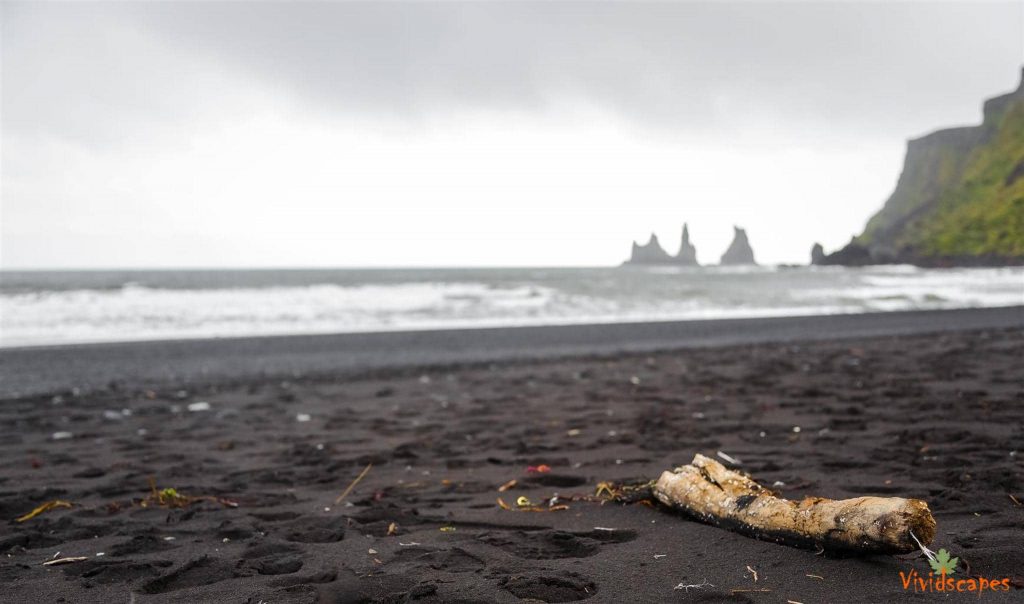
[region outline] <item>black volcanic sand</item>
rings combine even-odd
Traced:
[[[569,502],[570,510],[542,513],[502,510],[495,501],[592,493],[598,481],[653,477],[700,454],[723,452],[742,461],[740,468],[788,497],[895,495],[927,499],[938,519],[937,543],[961,558],[959,576],[1010,577],[1015,587],[1007,594],[954,594],[955,601],[1022,601],[1024,588],[1024,330],[1011,329],[797,344],[760,345],[598,358],[393,371],[358,377],[224,384],[182,384],[154,391],[120,390],[4,400],[0,408],[0,600],[7,602],[427,602],[859,602],[932,601],[945,595],[904,593],[898,572],[929,573],[922,555],[861,557],[820,553],[758,541],[647,506]],[[149,479],[185,494],[220,496],[238,502],[234,509],[209,500],[178,510],[132,504],[147,495]],[[75,503],[19,524],[12,519],[58,497]],[[339,506],[333,500],[371,462],[372,469]],[[87,560],[56,566],[41,565],[53,557],[85,556]],[[527,474],[527,465],[549,464],[550,474]],[[497,487],[515,478],[519,485],[501,494]]]

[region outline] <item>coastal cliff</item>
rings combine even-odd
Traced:
[[[909,141],[903,171],[893,192],[880,211],[869,220],[863,232],[842,249],[828,255],[812,251],[812,263],[817,264],[854,265],[904,263],[926,266],[991,266],[1024,264],[1024,76],[1022,72],[1022,82],[1015,91],[984,102],[982,125],[941,130]]]

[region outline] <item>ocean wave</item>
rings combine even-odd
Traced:
[[[120,288],[88,288],[6,292],[0,294],[0,347],[63,343],[508,326],[784,316],[1024,304],[1024,269],[931,270],[895,267],[838,270],[750,268],[740,270],[729,268],[658,270],[570,269],[506,269],[468,273],[464,271],[365,271],[343,277],[356,283],[305,283],[300,285],[238,286],[239,278],[226,279],[232,286],[211,288],[215,275],[203,274],[202,287],[155,287],[140,280],[125,280]],[[294,275],[285,274],[280,280],[293,283]]]

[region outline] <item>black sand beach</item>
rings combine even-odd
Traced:
[[[0,349],[0,396],[13,397],[76,389],[82,392],[125,385],[157,387],[194,382],[219,383],[260,379],[352,375],[371,370],[473,363],[545,359],[774,342],[830,340],[844,338],[911,334],[1024,325],[1024,306],[1013,307],[745,319],[594,324],[490,329],[467,329],[246,338],[186,340]]]
[[[1024,308],[781,319],[125,344],[1,350],[0,599],[11,602],[521,602],[777,602],[1020,601],[1024,592]],[[786,497],[886,495],[924,498],[939,521],[935,544],[960,557],[959,576],[1009,580],[1010,592],[940,594],[905,591],[899,573],[930,571],[922,555],[860,557],[803,550],[750,539],[651,507],[573,500],[593,493],[599,481],[635,481],[719,450],[742,464],[735,466]],[[178,509],[142,504],[155,486],[209,498]],[[540,513],[515,510],[517,497],[543,502],[558,494],[569,509]],[[72,503],[20,523],[14,519],[55,498]],[[367,474],[339,504],[335,500],[367,466]],[[48,567],[44,562],[65,557],[85,559]]]

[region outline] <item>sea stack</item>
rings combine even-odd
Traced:
[[[811,265],[818,265],[823,264],[826,258],[823,247],[820,243],[815,243],[811,250]]]
[[[673,259],[662,247],[656,235],[652,233],[647,244],[641,245],[633,241],[631,257],[625,264],[669,264],[673,263]]]
[[[676,263],[683,266],[699,266],[696,257],[696,248],[690,241],[688,230],[688,225],[684,223],[679,251],[676,256]]]
[[[734,227],[734,238],[729,247],[721,258],[720,265],[755,265],[754,253],[751,247],[745,230],[738,227]]]

